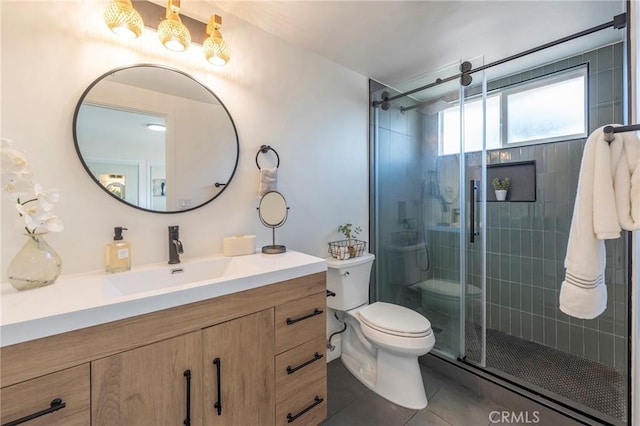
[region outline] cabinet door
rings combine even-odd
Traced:
[[[272,425],[274,421],[275,396],[274,371],[274,314],[272,308],[263,311],[211,327],[203,330],[204,364],[204,424],[208,426],[215,425]]]
[[[90,420],[89,393],[89,364],[82,365],[3,388],[0,391],[0,424],[5,424],[22,419],[30,426],[46,425],[51,426],[86,426]]]
[[[201,383],[202,349],[201,332],[197,331],[91,362],[91,377],[92,425],[146,426],[151,425],[184,425],[190,417],[190,425],[197,426],[202,425],[201,406]],[[186,371],[190,371],[191,379],[187,376]]]

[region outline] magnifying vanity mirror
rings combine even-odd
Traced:
[[[109,71],[97,79],[83,92],[75,110],[73,128],[75,147],[84,168],[101,189],[120,201],[143,210],[162,213],[177,213],[201,207],[219,196],[226,188],[233,177],[238,163],[239,143],[235,125],[226,107],[212,91],[184,72],[166,67],[154,65],[137,65]]]
[[[286,249],[285,245],[275,245],[275,228],[281,227],[286,222],[289,208],[286,203],[286,200],[280,192],[274,191],[269,191],[261,198],[258,209],[259,218],[265,226],[272,228],[272,245],[262,246],[262,253],[269,254],[285,253]]]

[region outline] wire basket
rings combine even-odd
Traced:
[[[367,243],[360,240],[352,239],[349,245],[349,240],[344,240],[332,242],[328,243],[329,247],[328,251],[330,255],[334,258],[341,260],[345,260],[350,258],[362,256],[365,252]]]

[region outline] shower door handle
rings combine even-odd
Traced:
[[[478,188],[476,180],[470,180],[469,190],[470,208],[469,206],[470,216],[469,218],[470,222],[470,243],[475,243],[475,237],[480,234],[475,230],[475,209],[476,191]]]

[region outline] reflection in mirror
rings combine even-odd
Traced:
[[[446,155],[438,158],[437,165],[437,176],[439,192],[441,198],[444,203],[451,204],[458,200],[460,182],[459,179],[459,162],[458,155]]]
[[[97,184],[110,195],[134,207],[154,212],[169,213],[192,210],[213,200],[225,189],[235,173],[238,161],[239,145],[234,123],[226,108],[210,90],[189,76],[177,70],[153,65],[140,65],[115,70],[101,76],[84,92],[77,106],[74,119],[74,136],[77,152],[85,168]],[[122,176],[116,186],[108,176]]]
[[[262,246],[262,252],[266,254],[271,254],[284,253],[287,248],[283,245],[275,245],[275,228],[282,226],[286,222],[289,208],[286,203],[286,200],[282,194],[276,191],[269,191],[261,198],[258,210],[259,216],[262,223],[266,226],[272,228],[272,245]]]

